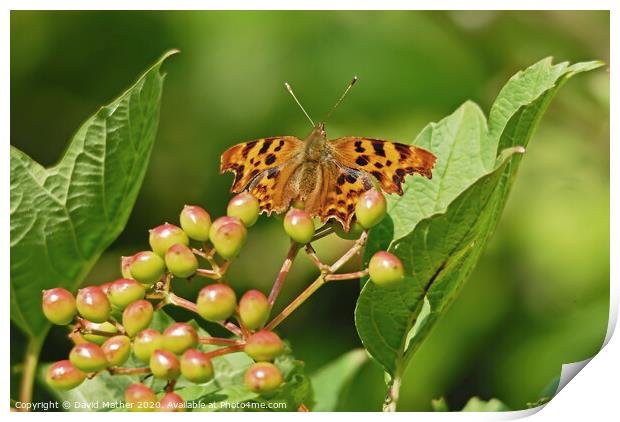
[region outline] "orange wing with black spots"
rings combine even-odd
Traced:
[[[294,156],[288,161],[279,166],[264,171],[251,182],[248,189],[250,193],[258,199],[261,213],[266,212],[269,216],[273,212],[280,213],[287,210],[291,201],[297,199],[297,193],[290,181],[294,177],[302,160]]]
[[[314,216],[317,216],[324,222],[330,218],[334,218],[340,222],[345,230],[349,230],[351,221],[355,212],[355,206],[360,195],[364,192],[372,188],[372,183],[370,177],[361,171],[346,167],[332,160],[326,160],[321,167],[321,181],[320,188],[307,198],[305,202],[305,210]]]
[[[406,176],[410,174],[418,173],[430,179],[436,158],[431,152],[419,147],[388,141],[375,139],[354,137],[343,137],[328,142],[334,159],[348,167],[366,172],[374,177],[386,193],[394,193],[403,194],[402,185]]]
[[[231,192],[238,193],[245,189],[247,185],[264,172],[273,168],[277,168],[292,159],[299,153],[303,151],[303,142],[297,138],[292,136],[280,136],[255,140],[233,146],[225,151],[221,157],[220,174],[228,171],[233,172],[235,176],[233,184],[231,188]]]

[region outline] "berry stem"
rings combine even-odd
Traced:
[[[357,239],[350,249],[345,253],[309,286],[286,307],[283,311],[267,324],[266,329],[271,331],[276,327],[301,305],[324,284],[331,280],[336,280],[349,279],[342,277],[347,277],[353,274],[358,277],[363,274],[366,270],[353,273],[337,275],[332,273],[337,271],[363,248],[367,240],[368,232],[364,231],[358,240]],[[328,279],[329,275],[333,278]]]
[[[206,357],[210,359],[219,356],[244,350],[244,344],[238,344],[236,345],[235,345],[218,349],[206,353]]]
[[[243,337],[243,334],[239,328],[233,323],[231,322],[221,321],[217,323],[235,335],[239,337]]]
[[[295,242],[291,242],[291,246],[290,247],[286,258],[283,263],[279,273],[274,283],[268,299],[269,306],[272,308],[283,286],[285,280],[289,272],[292,265],[293,261],[299,250],[300,245]]]
[[[368,275],[368,269],[363,270],[349,273],[339,274],[329,274],[325,276],[326,281],[349,280],[354,279],[358,279]]]
[[[237,345],[242,343],[238,340],[225,338],[214,337],[210,337],[202,336],[204,337],[199,337],[199,343],[203,344],[216,345]]]
[[[318,229],[314,235],[311,240],[311,242],[313,242],[327,236],[335,231],[331,225],[324,225],[324,226]]]
[[[222,275],[216,270],[203,269],[199,268],[200,269],[197,269],[195,274],[198,276],[204,277],[212,279],[217,280],[221,279]]]
[[[323,263],[317,255],[315,250],[312,246],[311,244],[307,244],[305,248],[305,250],[307,254],[312,261],[319,270],[319,271],[324,272],[330,268],[325,264]]]
[[[82,329],[78,332],[83,335],[95,335],[109,337],[113,337],[119,335],[119,333],[114,333],[100,330],[92,329]]]
[[[107,369],[111,375],[133,375],[150,374],[151,372],[149,367],[128,368],[120,367],[112,367]]]
[[[316,291],[326,282],[323,275],[321,275],[311,284],[298,296],[278,315],[271,321],[267,325],[265,328],[267,330],[272,330],[276,327],[283,321],[302,304]]]

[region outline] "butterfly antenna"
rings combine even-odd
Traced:
[[[304,114],[311,123],[314,128],[315,124],[297,98],[294,93],[289,83],[285,82],[285,86],[286,88],[293,98]]]
[[[352,87],[357,82],[358,78],[359,77],[355,76],[354,77],[344,92],[341,96],[327,115],[325,119],[325,121],[327,121],[335,109],[337,108],[347,95]]]

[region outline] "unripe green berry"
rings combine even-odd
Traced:
[[[133,351],[136,358],[145,363],[150,361],[150,358],[154,350],[163,348],[163,343],[164,339],[162,334],[158,331],[154,329],[146,329],[139,332],[135,337],[133,343]]]
[[[356,216],[357,220],[364,228],[369,229],[378,224],[386,216],[387,205],[386,201],[382,193],[373,188],[363,193],[358,199],[356,206]]]
[[[165,263],[169,270],[177,277],[186,278],[192,275],[198,267],[198,260],[189,247],[182,244],[175,244],[169,248],[165,255]]]
[[[110,338],[104,342],[101,348],[110,366],[119,366],[124,364],[128,359],[131,353],[131,341],[129,337],[123,335],[119,335]]]
[[[247,388],[252,391],[260,394],[266,397],[273,395],[279,387],[284,382],[281,372],[273,363],[263,362],[253,364],[247,371],[244,377],[244,383]]]
[[[338,236],[343,239],[350,240],[355,240],[359,239],[364,230],[364,228],[356,221],[358,220],[353,220],[350,225],[349,231],[345,231],[342,225],[338,222],[334,223],[334,230],[337,235]]]
[[[210,230],[210,240],[219,255],[227,260],[232,259],[238,255],[245,242],[247,235],[247,230],[239,218],[231,217],[221,217],[215,220]]]
[[[150,388],[143,384],[131,384],[125,391],[124,396],[127,406],[131,411],[146,412],[155,411],[157,406],[156,407],[157,400],[156,396]]]
[[[239,316],[244,326],[252,331],[263,327],[269,317],[270,309],[269,303],[267,297],[261,292],[257,290],[248,290],[241,298],[239,302]]]
[[[284,344],[278,335],[268,330],[262,330],[255,333],[249,337],[244,348],[245,353],[251,357],[256,361],[271,361],[278,356],[284,351]]]
[[[98,286],[89,286],[78,291],[76,302],[77,310],[82,317],[92,322],[101,323],[107,321],[110,315],[111,309],[110,301],[104,291]]]
[[[83,327],[86,332],[91,331],[102,331],[108,333],[114,334],[118,333],[118,328],[113,324],[107,321],[102,323],[95,323],[90,321],[84,320],[82,323]],[[100,345],[102,345],[109,337],[104,335],[92,334],[88,334],[83,334],[83,338],[88,341]]]
[[[73,319],[77,312],[76,301],[73,295],[68,290],[61,288],[54,288],[52,289],[43,291],[42,308],[44,314],[49,321],[57,325],[68,325]]]
[[[58,390],[70,390],[80,385],[86,378],[86,374],[77,368],[68,360],[62,360],[51,365],[46,372],[46,382],[51,387]]]
[[[166,223],[150,230],[149,235],[149,243],[153,251],[163,257],[165,254],[172,245],[177,244],[189,245],[189,239],[186,233],[179,227],[172,224]]]
[[[214,370],[211,361],[206,354],[196,349],[188,349],[182,356],[180,360],[180,366],[181,374],[188,380],[194,383],[204,383],[210,381],[214,375]]]
[[[370,279],[378,286],[385,287],[391,286],[399,283],[404,277],[404,268],[402,263],[399,258],[392,254],[385,251],[379,251],[372,256],[368,265]]]
[[[140,283],[135,280],[122,278],[111,283],[108,290],[108,295],[110,302],[118,308],[123,309],[128,305],[133,302],[144,298],[145,294],[145,287]]]
[[[69,355],[70,362],[77,368],[85,372],[96,372],[108,367],[108,362],[102,349],[97,345],[89,342],[77,344],[73,347]]]
[[[155,253],[150,251],[142,251],[133,256],[130,268],[131,276],[142,284],[152,284],[160,280],[165,271],[165,264],[163,259]]]
[[[182,228],[190,238],[199,241],[205,241],[209,239],[209,232],[211,225],[211,219],[209,213],[199,206],[186,205],[183,209],[180,215],[180,223]]]
[[[179,362],[176,356],[172,353],[166,350],[156,349],[152,354],[150,359],[149,366],[154,377],[169,380],[177,378],[180,372]]]
[[[197,301],[197,309],[202,318],[206,320],[215,322],[228,319],[235,312],[236,304],[236,296],[234,290],[229,286],[222,283],[205,286],[199,293]]]
[[[139,300],[128,305],[123,312],[122,317],[122,322],[128,336],[132,337],[142,330],[148,327],[153,317],[154,310],[152,304],[146,300]]]
[[[251,193],[247,192],[242,192],[233,197],[229,203],[227,209],[227,215],[230,216],[239,218],[247,228],[254,225],[258,219],[260,210],[259,205],[259,201]]]
[[[315,231],[314,223],[309,213],[297,208],[291,208],[286,215],[283,223],[284,229],[288,236],[296,242],[301,244],[305,244],[309,243],[314,235]]]
[[[190,348],[195,347],[198,343],[198,335],[193,326],[187,323],[175,323],[169,326],[163,333],[164,339],[163,348],[171,352],[177,354],[181,354]]]
[[[186,411],[186,407],[185,402],[182,397],[177,394],[173,392],[167,392],[159,401],[159,406],[157,409],[158,412],[182,412]]]

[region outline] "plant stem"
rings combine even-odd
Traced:
[[[325,283],[324,275],[321,275],[296,298],[277,316],[264,328],[268,330],[272,330],[276,327],[293,312],[302,304],[316,291]]]
[[[214,358],[215,357],[223,355],[240,351],[242,351],[244,347],[244,344],[239,344],[231,346],[214,350],[210,352],[206,353],[206,357],[210,359]]]
[[[400,371],[397,371],[389,385],[387,393],[386,398],[383,405],[383,412],[396,412],[397,403],[399,398],[399,392],[401,384],[401,380]]]
[[[217,280],[221,279],[221,274],[217,271],[215,270],[203,269],[200,268],[196,270],[195,275],[203,277],[212,279]]]
[[[368,275],[368,269],[363,270],[349,273],[339,274],[329,274],[325,276],[325,277],[327,281],[346,280],[357,279],[365,276]]]
[[[324,272],[328,270],[329,266],[323,263],[317,255],[316,252],[310,243],[306,245],[305,249],[307,254],[319,270],[319,271]]]
[[[23,368],[23,373],[20,387],[19,400],[24,403],[30,403],[32,400],[34,382],[38,360],[43,340],[35,337],[30,337],[27,345]]]
[[[218,345],[234,345],[241,344],[239,340],[233,339],[214,337],[199,337],[199,343],[201,344]]]
[[[292,242],[288,252],[285,260],[275,281],[269,296],[268,301],[270,308],[272,308],[283,286],[285,280],[289,272],[292,265],[293,261],[299,250],[299,244],[295,242]]]
[[[365,244],[367,240],[368,236],[368,232],[364,231],[360,237],[360,238],[356,240],[353,246],[340,258],[333,264],[329,267],[330,273],[334,273],[347,262],[355,255],[361,251]]]
[[[132,368],[112,367],[108,368],[108,372],[112,375],[133,375],[150,374],[151,372],[150,368],[146,367]]]

